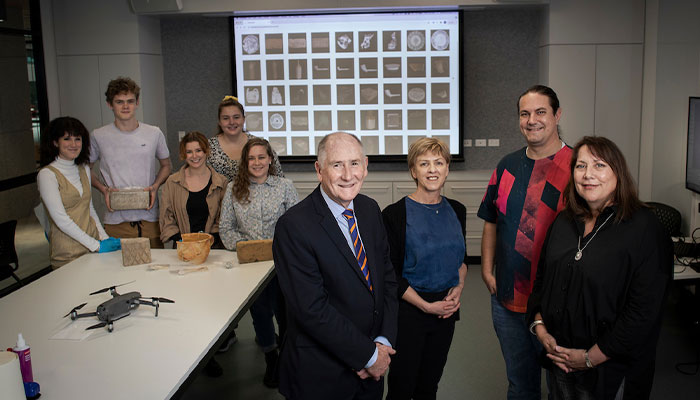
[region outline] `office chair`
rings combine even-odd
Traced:
[[[0,280],[3,280],[9,277],[13,277],[21,286],[22,283],[20,279],[15,273],[19,266],[17,253],[15,247],[15,231],[17,223],[17,220],[11,220],[0,224]]]
[[[672,237],[682,236],[681,231],[681,213],[673,207],[662,203],[654,202],[647,202],[646,204],[652,207],[652,211],[657,217],[667,232]]]

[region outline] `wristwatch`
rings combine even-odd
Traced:
[[[589,357],[589,355],[588,351],[585,351],[584,354],[585,363],[588,368],[592,368],[594,367]]]

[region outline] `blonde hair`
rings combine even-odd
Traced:
[[[409,171],[412,171],[415,166],[417,159],[419,156],[429,152],[436,154],[444,158],[448,166],[452,158],[451,157],[448,147],[444,142],[436,138],[431,138],[426,137],[416,140],[409,148],[407,158]],[[414,176],[414,180],[417,184],[417,180]]]

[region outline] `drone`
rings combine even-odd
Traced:
[[[88,303],[83,303],[73,308],[64,318],[70,316],[71,320],[75,320],[79,318],[90,317],[96,316],[101,322],[86,328],[86,330],[98,329],[106,326],[108,331],[112,332],[114,328],[114,322],[130,315],[131,311],[139,307],[139,305],[149,305],[155,307],[155,317],[158,317],[160,303],[174,303],[174,301],[163,297],[142,297],[140,293],[135,291],[124,294],[119,294],[116,290],[117,287],[123,286],[135,282],[133,281],[101,289],[89,294],[92,295],[99,294],[109,291],[113,298],[98,305],[95,312],[81,313],[77,312]]]

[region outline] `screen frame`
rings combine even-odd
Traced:
[[[231,54],[231,68],[232,84],[231,93],[238,98],[241,98],[237,92],[236,50],[236,43],[234,31],[234,18],[249,17],[304,16],[327,15],[368,14],[422,13],[451,12],[457,13],[459,34],[458,41],[458,63],[460,73],[459,77],[460,81],[458,87],[459,92],[458,119],[458,152],[451,154],[451,161],[464,162],[464,156],[465,119],[464,108],[464,101],[466,80],[463,74],[464,68],[464,48],[465,44],[464,37],[464,10],[456,7],[424,7],[426,8],[368,9],[354,10],[350,9],[336,10],[314,10],[303,12],[254,12],[236,13],[229,18],[229,35]],[[407,155],[399,154],[390,154],[388,155],[368,155],[369,161],[386,163],[407,162]],[[287,163],[305,163],[316,160],[316,155],[279,155],[280,161]]]
[[[700,112],[696,113],[693,111],[696,106],[700,110],[700,97],[690,96],[688,104],[687,142],[686,155],[686,180],[685,185],[686,189],[690,190],[700,195],[700,165],[691,168],[691,159],[694,155],[691,141],[700,141]],[[695,180],[689,173],[695,170]],[[691,119],[695,123],[691,127]]]

